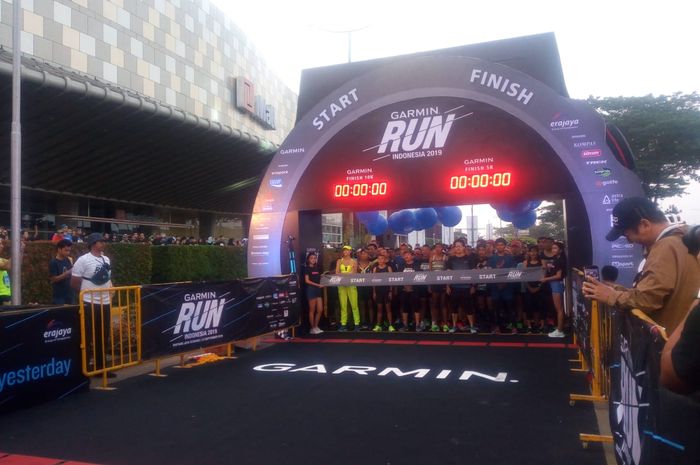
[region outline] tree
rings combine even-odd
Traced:
[[[563,204],[561,200],[558,200],[549,205],[543,206],[538,209],[538,217],[539,223],[532,227],[531,227],[529,232],[532,237],[551,237],[563,240],[565,230],[564,221]]]
[[[619,128],[625,135],[635,156],[636,172],[642,181],[645,194],[656,202],[660,199],[679,195],[685,193],[685,188],[690,180],[700,180],[697,172],[700,168],[700,94],[695,92],[691,94],[674,93],[670,95],[635,97],[589,97],[588,101],[606,120]]]

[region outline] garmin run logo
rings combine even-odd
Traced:
[[[185,302],[181,307],[177,321],[174,328],[173,335],[184,334],[186,338],[210,335],[208,330],[212,330],[216,331],[221,321],[226,299],[216,299],[216,291],[199,293],[185,294],[184,298]]]
[[[441,156],[454,122],[464,117],[471,116],[472,112],[458,116],[456,112],[465,106],[461,105],[441,113],[439,106],[409,109],[391,112],[380,143],[371,147],[364,149],[363,152],[375,150],[380,154],[390,153],[374,160],[375,161],[390,156],[394,159],[419,158],[431,156]]]

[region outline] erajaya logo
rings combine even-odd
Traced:
[[[43,334],[44,342],[46,343],[50,343],[62,341],[70,339],[72,334],[72,327],[66,327],[64,323],[56,319],[50,321],[47,325],[46,329]]]
[[[330,372],[324,364],[313,364],[297,368],[297,363],[272,363],[255,366],[252,370],[263,372],[281,372],[292,373],[303,372],[307,373],[340,375],[345,373],[362,376],[376,375],[380,377],[415,378],[420,379],[427,378],[441,380],[452,378],[461,381],[467,381],[479,379],[497,383],[519,383],[517,379],[508,379],[508,372],[498,372],[495,376],[471,370],[464,370],[453,374],[453,370],[435,370],[428,368],[417,368],[406,372],[397,367],[380,368],[372,366],[344,365]]]

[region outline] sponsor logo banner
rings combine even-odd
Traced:
[[[290,326],[298,321],[301,304],[298,297],[297,280],[293,275],[279,277],[238,280],[212,283],[151,285],[142,287],[142,315],[143,359],[181,353],[186,351],[248,338]]]
[[[408,275],[400,272],[372,274],[370,279],[366,275],[358,274],[324,275],[321,279],[321,284],[328,286],[390,286],[400,284],[420,283],[425,285],[436,284],[446,284],[456,285],[465,284],[522,282],[537,281],[542,278],[543,274],[542,270],[538,268],[504,268],[502,269],[452,270],[421,272]]]
[[[23,310],[0,312],[0,413],[18,408],[25,408],[42,402],[60,398],[71,392],[77,392],[88,389],[89,383],[81,372],[79,311],[75,305],[57,308],[41,307]]]

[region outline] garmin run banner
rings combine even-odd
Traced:
[[[21,407],[27,407],[46,401],[59,399],[70,394],[88,389],[89,381],[81,372],[79,312],[76,306],[55,308],[37,308],[0,311],[0,413]]]
[[[203,283],[152,285],[143,286],[141,291],[142,307],[142,354],[144,360],[180,353],[204,347],[208,347],[248,338],[294,325],[298,322],[300,309],[296,276],[291,275],[278,277]]]
[[[700,464],[700,403],[690,397],[677,395],[659,386],[660,357],[665,341],[654,326],[623,311],[616,310],[613,317],[613,332],[616,336],[612,348],[610,378],[611,386],[609,414],[617,462],[622,465],[684,464]]]
[[[321,284],[325,286],[380,286],[445,284],[449,285],[495,283],[514,283],[538,281],[543,277],[543,269],[534,268],[511,268],[467,270],[450,270],[421,272],[404,272],[324,275],[321,278]]]

